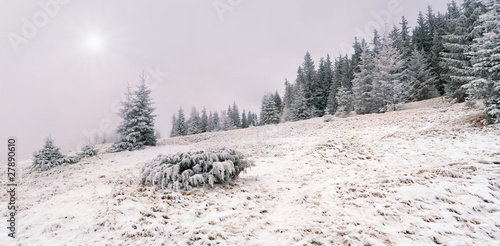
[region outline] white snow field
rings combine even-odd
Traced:
[[[212,133],[161,140],[157,146],[134,152],[104,153],[75,164],[56,167],[48,171],[28,173],[30,162],[24,161],[18,171],[23,174],[20,178],[18,222],[18,236],[15,241],[7,237],[5,228],[0,236],[0,245],[120,245],[435,245],[500,245],[500,126],[478,126],[478,109],[466,110],[463,104],[450,104],[443,97],[430,100],[408,104],[401,110],[387,113],[335,118],[328,122],[321,118],[233,131]],[[223,147],[233,148],[242,152],[256,164],[232,184],[210,188],[197,188],[184,193],[139,186],[140,168],[158,155]],[[1,205],[2,218],[6,218],[6,205]],[[3,191],[1,204],[6,204],[7,196]],[[7,176],[2,168],[2,177]]]

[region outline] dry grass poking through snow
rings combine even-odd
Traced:
[[[88,245],[346,245],[494,245],[500,241],[500,130],[498,126],[486,127],[477,124],[479,116],[475,110],[465,110],[462,104],[451,104],[441,98],[431,100],[405,105],[404,110],[389,113],[335,118],[329,123],[319,119],[226,132],[213,133],[163,140],[160,146],[136,152],[105,154],[71,166],[58,167],[47,172],[23,176],[19,198],[21,205],[19,216],[19,245],[47,244]],[[157,155],[219,147],[237,148],[257,164],[232,185],[210,189],[195,189],[189,192],[155,191],[138,185],[139,168]],[[4,215],[3,206],[0,211]]]

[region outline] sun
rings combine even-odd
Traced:
[[[99,51],[103,49],[104,41],[100,35],[95,33],[91,33],[86,36],[85,43],[86,48],[91,51],[95,52]]]

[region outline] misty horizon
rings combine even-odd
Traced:
[[[175,2],[89,1],[85,2],[46,0],[39,2],[4,2],[5,7],[1,16],[0,29],[4,35],[0,44],[2,55],[0,62],[1,136],[5,139],[10,136],[17,137],[19,144],[19,154],[24,158],[29,158],[33,152],[42,147],[44,139],[50,135],[63,151],[76,150],[95,134],[109,134],[114,131],[121,118],[117,115],[128,82],[133,88],[139,84],[139,75],[144,71],[148,76],[147,84],[151,89],[157,117],[155,124],[163,139],[169,135],[172,116],[181,106],[188,115],[192,107],[219,112],[236,102],[240,109],[259,113],[262,96],[269,92],[283,93],[285,79],[295,81],[297,68],[301,63],[306,52],[310,52],[315,63],[328,54],[333,59],[341,54],[351,54],[354,37],[369,39],[373,29],[392,28],[393,24],[399,25],[402,15],[408,20],[411,28],[415,27],[418,11],[425,12],[428,4],[437,13],[446,11],[446,1],[430,1],[409,2],[392,0],[367,2],[359,0],[339,3],[324,0],[315,2],[259,1],[189,1]]]

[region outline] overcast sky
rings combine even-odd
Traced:
[[[394,21],[399,23],[403,14],[414,28],[418,10],[425,11],[428,4],[432,5],[435,11],[445,12],[447,1],[373,0],[334,1],[330,0],[299,1],[281,0],[227,0],[127,1],[67,0],[13,1],[1,0],[0,16],[0,136],[6,146],[8,136],[17,136],[21,155],[25,156],[42,147],[44,138],[50,134],[63,150],[75,149],[88,139],[89,135],[113,130],[120,119],[115,113],[128,81],[133,87],[139,83],[139,74],[144,70],[149,76],[148,84],[152,87],[157,116],[156,125],[164,138],[169,134],[172,114],[182,105],[188,115],[192,106],[214,110],[224,109],[235,101],[241,108],[258,112],[263,94],[277,90],[282,94],[284,78],[294,81],[305,52],[309,50],[316,63],[328,53],[332,58],[348,52],[355,36],[370,35],[372,28],[392,27]]]

